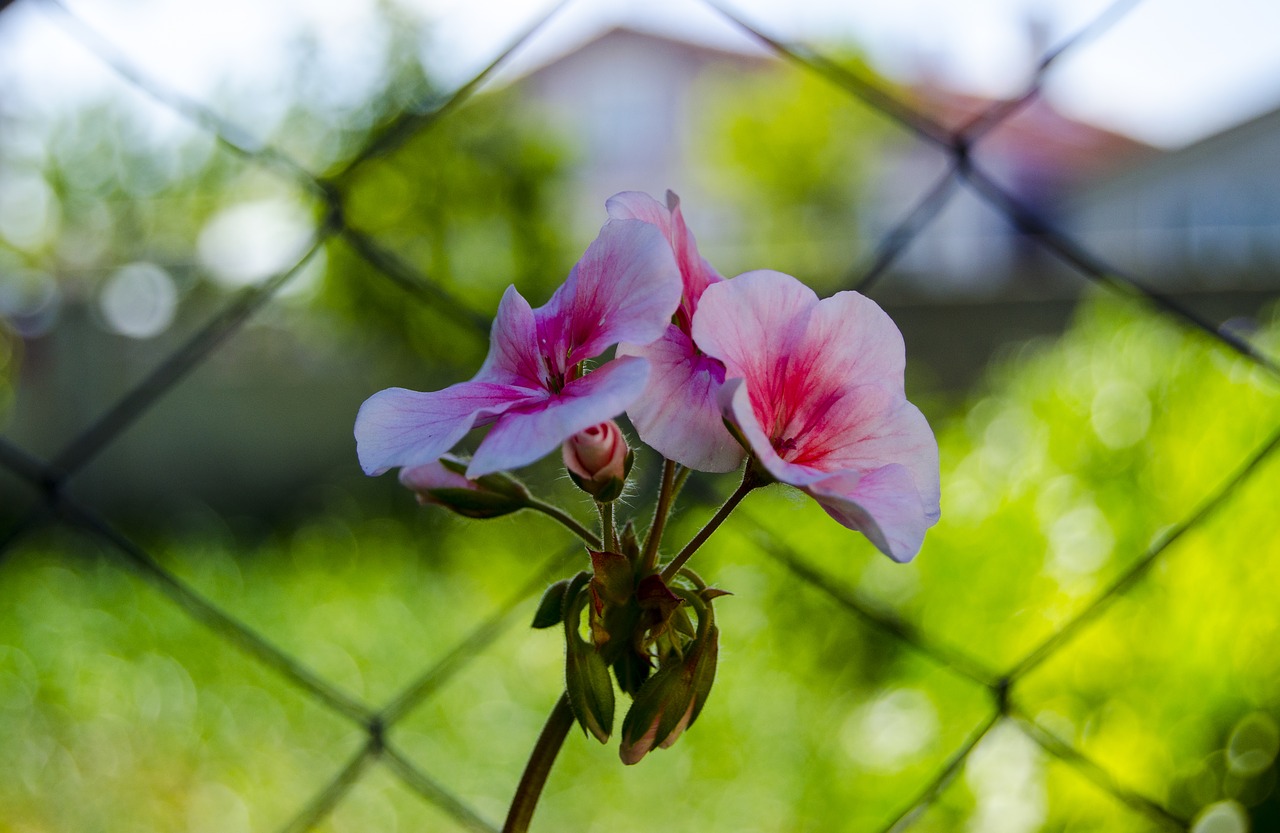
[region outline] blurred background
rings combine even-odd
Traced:
[[[700,573],[735,595],[720,602],[721,672],[705,713],[680,743],[625,769],[614,751],[572,734],[548,786],[533,829],[799,831],[1280,830],[1280,543],[1276,295],[1280,282],[1280,7],[1268,0],[995,0],[885,4],[576,0],[354,0],[183,4],[153,0],[0,0],[0,809],[0,830],[489,830],[499,823],[563,674],[558,636],[527,629],[540,587],[585,565],[566,534],[540,517],[473,523],[418,506],[391,476],[366,479],[356,465],[352,426],[359,403],[384,386],[431,390],[471,376],[486,353],[488,318],[511,282],[536,306],[548,298],[605,220],[604,199],[619,190],[677,191],[703,254],[724,276],[764,267],[795,274],[824,295],[857,286],[890,311],[908,343],[907,391],[936,429],[942,454],[943,517],[913,564],[893,565],[792,490],[757,492],[697,557]],[[735,485],[732,477],[693,476],[668,541],[676,549]],[[588,520],[589,508],[549,460],[522,473],[537,492]],[[642,454],[627,511],[647,520],[661,462]]]

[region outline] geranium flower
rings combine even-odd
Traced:
[[[583,374],[583,363],[621,341],[644,344],[660,336],[680,302],[681,286],[677,267],[669,245],[652,225],[632,220],[609,221],[550,301],[535,311],[513,286],[504,293],[493,324],[489,354],[475,378],[436,392],[419,392],[394,387],[378,392],[363,403],[355,423],[358,457],[365,473],[375,475],[394,467],[413,467],[439,459],[475,427],[493,424],[472,458],[465,476],[473,479],[500,470],[524,466],[553,451],[574,434],[619,415],[643,392],[649,373],[648,361],[638,357],[617,358]]]
[[[864,533],[878,549],[896,561],[909,561],[919,550],[926,530],[939,519],[939,464],[936,440],[921,412],[906,400],[903,387],[904,347],[899,330],[877,304],[855,292],[842,292],[823,301],[791,275],[759,270],[707,287],[693,323],[693,339],[706,354],[724,362],[727,380],[720,394],[725,417],[737,427],[758,462],[772,477],[808,492],[839,523]]]
[[[685,224],[677,196],[668,190],[666,206],[641,192],[622,192],[607,200],[606,207],[611,218],[641,220],[659,229],[674,252],[682,277],[683,295],[674,319],[658,339],[649,344],[631,343],[619,345],[618,354],[646,358],[652,367],[644,395],[626,410],[641,439],[665,457],[697,470],[719,472],[732,470],[742,461],[743,451],[724,426],[718,402],[718,392],[724,380],[724,365],[699,351],[692,338],[692,321],[705,288],[724,280],[699,254],[694,237]]]

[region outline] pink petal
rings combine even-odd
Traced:
[[[698,471],[725,472],[735,469],[744,457],[743,449],[724,426],[718,393],[724,378],[724,368],[720,363],[699,354],[689,336],[673,325],[669,325],[663,337],[647,346],[619,345],[618,354],[639,356],[648,360],[651,368],[648,383],[642,396],[628,408],[627,412],[641,439],[668,459]]]
[[[679,304],[682,290],[677,266],[669,245],[654,226],[635,220],[609,220],[548,304],[537,311],[539,343],[566,368],[580,361],[594,357],[618,342],[648,343],[660,337]]]
[[[804,338],[809,317],[819,299],[810,289],[791,276],[771,271],[755,271],[709,286],[703,294],[692,332],[694,341],[703,352],[723,362],[726,368],[726,378],[744,377],[753,404],[761,414],[786,400],[788,388],[795,381],[789,371],[790,358]],[[773,433],[773,418],[769,417],[762,426],[769,436]]]
[[[642,221],[657,227],[667,239],[671,240],[671,213],[668,207],[659,202],[647,193],[636,191],[624,191],[616,194],[606,200],[606,211],[611,219],[625,220],[629,219]]]
[[[927,530],[936,521],[936,516],[930,517],[913,485],[911,474],[902,465],[889,465],[860,474],[850,471],[842,472],[807,486],[804,490],[815,498],[829,515],[844,526],[861,532],[883,553],[898,562],[908,562],[918,553]]]
[[[803,436],[791,462],[802,465],[808,464],[829,471],[851,470],[864,472],[895,464],[903,466],[909,473],[926,515],[932,521],[938,520],[940,495],[939,456],[936,439],[923,414],[899,393],[879,385],[864,385],[852,389],[830,406],[825,415],[822,427]]]
[[[901,333],[890,317],[872,300],[856,292],[846,291],[820,301],[809,317],[799,353],[792,356],[792,367],[817,366],[824,377],[842,386],[883,383],[902,389],[905,363],[905,349]]]
[[[707,286],[723,279],[699,254],[694,237],[685,224],[677,196],[669,190],[665,207],[647,194],[640,192],[623,192],[615,195],[606,202],[606,208],[611,218],[640,220],[658,227],[671,246],[676,258],[682,278],[684,298],[681,305],[685,315],[684,328],[688,327],[700,297]]]
[[[355,425],[358,458],[365,474],[379,475],[392,467],[412,467],[433,461],[445,454],[475,426],[485,424],[511,408],[528,400],[531,392],[522,388],[494,383],[470,381],[457,384],[438,392],[419,392],[398,388],[382,390],[365,401],[358,412]]]
[[[905,362],[903,341],[899,330],[877,304],[856,292],[843,292],[821,301],[795,278],[774,272],[752,272],[725,283],[703,301],[713,308],[698,316],[693,337],[703,351],[725,362],[729,376],[744,376],[756,399],[792,409],[802,401],[817,402],[836,392],[858,385],[877,383],[901,389]]]
[[[514,286],[508,286],[501,300],[491,330],[490,349],[485,361],[474,379],[537,389],[545,387],[545,367],[538,350],[537,322],[534,311]]]
[[[398,478],[401,484],[416,492],[425,492],[429,490],[444,489],[477,490],[476,484],[454,471],[445,467],[438,459],[427,463],[411,467],[402,468]]]
[[[830,473],[808,466],[796,465],[783,460],[776,452],[769,437],[764,432],[752,403],[745,380],[739,378],[726,380],[719,393],[719,399],[723,414],[733,422],[743,436],[757,461],[775,478],[781,482],[801,487],[828,477]]]
[[[478,447],[467,471],[467,477],[474,479],[497,471],[526,465],[550,453],[575,434],[621,414],[643,391],[649,371],[648,362],[637,357],[625,357],[608,362],[584,376],[569,383],[557,394],[548,393],[536,400],[529,400],[503,414]]]

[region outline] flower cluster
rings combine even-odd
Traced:
[[[664,204],[643,193],[625,192],[610,198],[602,231],[548,302],[535,309],[511,286],[499,303],[487,358],[474,378],[431,393],[392,388],[371,396],[359,410],[355,427],[359,463],[371,476],[395,467],[420,499],[480,519],[529,508],[557,518],[584,540],[592,568],[550,587],[534,621],[537,627],[563,626],[566,642],[566,699],[579,725],[604,742],[613,730],[614,685],[634,698],[622,729],[621,758],[633,764],[654,747],[672,744],[700,713],[713,679],[719,640],[711,602],[719,596],[685,562],[747,493],[769,483],[789,484],[811,496],[837,522],[861,534],[895,562],[913,559],[939,515],[938,447],[924,416],[904,396],[904,344],[898,329],[876,303],[851,290],[822,299],[793,276],[760,270],[725,279],[702,258],[673,193]],[[702,532],[660,566],[659,553],[666,518],[689,471],[724,472],[743,466],[743,483]],[[654,516],[642,541],[631,522],[618,529],[612,509],[629,478],[634,457],[614,419],[625,413],[642,441],[666,460]],[[601,517],[598,536],[561,510],[541,502],[505,471],[534,462],[559,448],[572,481],[593,497]],[[449,453],[473,428],[490,426],[468,462]]]
[[[793,276],[762,270],[725,280],[700,255],[673,193],[665,206],[642,192],[623,192],[606,202],[610,220],[548,303],[534,310],[513,286],[503,295],[493,327],[489,355],[474,379],[426,394],[393,387],[375,394],[360,408],[355,431],[360,462],[368,475],[435,463],[475,427],[493,424],[465,470],[471,479],[532,463],[570,440],[575,450],[593,445],[575,435],[593,431],[618,436],[606,421],[626,412],[642,441],[681,467],[719,473],[735,469],[746,454],[763,474],[809,493],[837,522],[863,533],[878,549],[898,562],[912,559],[939,513],[939,481],[936,442],[921,412],[907,401],[903,387],[904,345],[898,328],[874,302],[851,290],[822,300]],[[565,449],[565,465],[580,478],[579,451]],[[587,371],[587,363],[617,344],[616,357]]]

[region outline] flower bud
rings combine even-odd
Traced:
[[[562,457],[570,476],[578,486],[601,502],[610,502],[620,496],[634,458],[616,422],[609,420],[581,431],[562,444]]]
[[[500,517],[528,506],[528,492],[520,482],[504,473],[489,474],[475,481],[467,479],[463,474],[466,464],[456,458],[446,456],[436,461],[400,470],[399,480],[405,486],[415,492],[419,503],[439,505],[466,517],[481,519]]]
[[[624,764],[631,765],[638,762],[655,747],[669,748],[696,719],[707,699],[715,674],[718,655],[718,631],[713,625],[705,630],[683,659],[672,662],[648,678],[640,688],[623,722],[619,754]]]
[[[612,732],[615,705],[613,687],[607,663],[594,644],[584,641],[578,633],[583,608],[588,604],[590,595],[586,588],[591,576],[584,572],[574,577],[565,591],[564,622],[566,642],[566,690],[574,716],[582,728],[602,743],[606,743]]]

